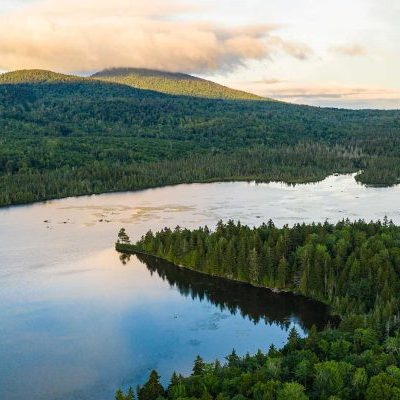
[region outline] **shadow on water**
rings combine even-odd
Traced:
[[[328,306],[304,297],[288,293],[276,293],[268,289],[254,287],[248,284],[231,281],[221,278],[208,276],[195,271],[181,268],[166,261],[148,255],[135,255],[139,260],[146,265],[151,274],[156,273],[172,287],[177,288],[181,295],[195,299],[206,299],[223,310],[227,310],[232,314],[240,313],[242,317],[247,317],[256,324],[263,319],[267,325],[276,324],[287,330],[292,322],[297,322],[303,330],[307,331],[314,325],[320,330],[328,324],[336,326],[339,318],[329,315]],[[125,264],[129,259],[129,255],[121,254],[120,259]]]

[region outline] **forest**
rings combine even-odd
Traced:
[[[175,73],[155,70],[134,68],[114,68],[101,71],[92,75],[92,78],[98,79],[104,81],[125,84],[139,89],[152,90],[163,93],[196,97],[244,100],[263,100],[263,98],[254,94],[234,89],[203,79],[182,73]]]
[[[148,232],[136,244],[131,244],[126,231],[121,228],[116,245],[117,250],[126,253],[148,254],[205,274],[250,283],[255,286],[299,293],[329,305],[331,312],[340,316],[341,321],[338,327],[327,326],[321,331],[311,327],[308,337],[303,339],[293,328],[289,333],[287,343],[282,349],[270,348],[266,354],[260,351],[255,355],[238,357],[234,351],[226,359],[225,363],[216,362],[206,365],[200,357],[195,360],[192,376],[184,377],[175,373],[167,389],[160,385],[157,372],[153,371],[144,386],[137,389],[136,394],[139,400],[163,399],[306,399],[400,399],[400,300],[398,296],[400,285],[400,228],[386,219],[376,222],[342,220],[336,224],[299,224],[278,228],[270,221],[255,229],[232,221],[218,223],[214,232],[207,227],[191,230],[177,227],[173,230],[166,228],[158,233]],[[125,394],[119,390],[115,396],[119,400],[135,395],[133,390]]]
[[[133,81],[119,83],[114,76],[111,82],[93,78],[84,78],[58,74],[47,71],[20,71],[0,76],[0,206],[24,203],[75,195],[127,190],[181,183],[232,180],[282,181],[296,183],[320,180],[332,173],[354,172],[363,171],[355,178],[364,184],[391,185],[400,182],[400,111],[354,110],[327,109],[289,104],[270,100],[244,99],[242,94],[202,80],[194,82],[203,89],[203,97],[192,97],[189,89],[182,85],[182,79],[169,78],[164,74],[158,81],[151,77],[152,90],[139,89],[134,86],[140,77]],[[144,87],[148,77],[142,76]]]

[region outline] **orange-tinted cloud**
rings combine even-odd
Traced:
[[[330,47],[332,51],[338,54],[354,57],[361,56],[365,56],[368,54],[366,48],[360,45],[354,44],[350,44],[346,45],[342,45]]]
[[[248,83],[253,84],[268,85],[275,85],[287,82],[287,80],[285,80],[277,78],[266,78],[264,79],[247,82],[244,83]]]
[[[293,103],[317,105],[330,106],[344,106],[352,108],[400,108],[400,90],[373,86],[355,86],[341,85],[337,83],[327,84],[302,84],[279,78],[266,79],[243,82],[238,82],[234,86],[238,89],[247,90],[262,96],[273,98]]]
[[[329,98],[344,99],[397,99],[400,95],[399,91],[376,87],[354,87],[335,85],[330,86],[320,85],[301,86],[290,85],[276,89],[269,93],[273,97],[287,99],[312,98],[319,99]]]
[[[300,59],[308,57],[312,51],[305,45],[287,41],[276,34],[278,27],[270,25],[256,25],[241,27],[222,27],[214,23],[200,22],[184,17],[193,9],[177,1],[145,0],[38,0],[34,4],[0,15],[0,69],[41,68],[63,71],[90,71],[113,67],[130,66],[163,69],[173,71],[198,72],[211,72],[223,69],[232,69],[246,61],[263,59],[279,53],[284,53]]]

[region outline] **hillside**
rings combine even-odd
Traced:
[[[246,92],[233,89],[210,81],[185,74],[145,69],[129,68],[119,68],[115,69],[104,70],[94,74],[92,77],[98,79],[111,82],[125,84],[139,89],[152,90],[168,94],[210,98],[250,100],[263,100],[262,97]]]
[[[348,110],[326,109],[269,101],[244,101],[173,95],[90,78],[82,78],[34,70],[0,75],[0,206],[75,195],[137,189],[186,182],[200,182],[220,180],[276,180],[294,183],[320,180],[329,174],[364,170],[356,179],[369,184],[390,185],[400,183],[400,111]]]
[[[9,84],[32,83],[48,83],[73,82],[82,81],[85,79],[80,77],[74,76],[57,73],[50,71],[37,69],[35,70],[22,70],[9,72],[0,74],[0,84]]]

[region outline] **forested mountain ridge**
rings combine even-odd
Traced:
[[[259,96],[246,92],[229,88],[211,81],[192,76],[192,75],[155,70],[134,68],[117,68],[100,71],[92,75],[92,78],[110,82],[125,84],[139,89],[152,90],[168,94],[177,95],[183,95],[197,97],[214,98],[238,100],[266,100]]]
[[[4,73],[0,75],[0,84],[10,84],[33,83],[51,83],[72,82],[85,81],[85,78],[80,77],[76,76],[57,73],[51,71],[38,69],[31,70],[21,70]]]
[[[247,282],[257,286],[265,286],[294,291],[325,302],[342,315],[342,320],[337,328],[327,327],[321,332],[312,327],[307,338],[302,340],[294,328],[289,332],[287,343],[279,351],[272,345],[267,352],[259,351],[253,356],[240,357],[233,351],[223,364],[219,360],[206,365],[200,356],[196,358],[191,375],[186,377],[174,373],[167,388],[161,387],[157,372],[152,371],[148,381],[136,391],[138,400],[172,399],[261,400],[334,400],[383,400],[400,398],[400,319],[398,294],[400,289],[400,228],[386,220],[382,222],[344,221],[333,224],[299,224],[277,228],[271,221],[256,228],[251,228],[232,221],[225,223],[219,222],[215,231],[210,231],[207,227],[191,230],[178,227],[173,230],[167,228],[156,233],[150,231],[134,244],[130,244],[128,236],[124,229],[120,230],[116,247],[118,251],[149,254],[206,274]],[[125,395],[120,389],[116,394],[116,400],[131,400],[134,393],[132,389]]]
[[[356,178],[363,183],[389,185],[400,182],[400,111],[350,110],[325,109],[270,101],[220,99],[173,95],[135,88],[123,84],[33,70],[0,75],[0,201],[0,205],[23,203],[67,196],[135,189],[171,184],[225,180],[277,180],[294,183],[320,180],[332,173],[364,171]]]

